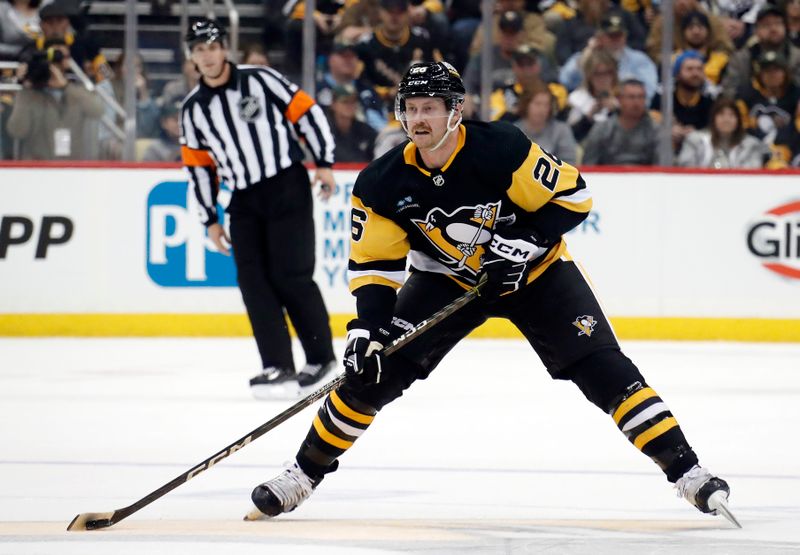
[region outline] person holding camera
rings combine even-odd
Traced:
[[[52,45],[43,50],[33,51],[27,60],[24,78],[24,88],[17,95],[7,125],[8,135],[20,141],[19,158],[37,160],[71,159],[76,160],[85,159],[83,140],[84,125],[87,119],[101,117],[104,109],[101,99],[80,85],[70,81],[67,76],[69,51],[65,45]]]

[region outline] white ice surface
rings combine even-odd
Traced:
[[[704,464],[731,484],[731,507],[745,528],[736,530],[720,517],[705,516],[677,497],[656,466],[623,438],[609,417],[588,403],[571,383],[551,381],[531,350],[521,341],[471,340],[459,345],[434,374],[387,408],[307,503],[292,513],[268,522],[242,523],[252,487],[278,473],[281,464],[293,457],[316,409],[308,409],[216,466],[109,529],[91,532],[65,532],[66,526],[77,513],[111,511],[133,503],[284,410],[292,403],[252,401],[246,383],[257,363],[253,340],[232,339],[0,339],[0,554],[257,554],[514,553],[800,553],[800,345],[713,343],[626,343],[625,350],[675,414]]]

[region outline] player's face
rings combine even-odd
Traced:
[[[191,59],[204,77],[215,78],[219,77],[222,73],[226,63],[227,51],[225,47],[219,42],[213,42],[211,43],[200,43],[193,46],[191,52]]]
[[[408,131],[412,141],[421,149],[430,148],[436,145],[446,132],[449,113],[442,98],[410,98],[405,100],[406,108],[405,114]]]

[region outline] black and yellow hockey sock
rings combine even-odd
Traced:
[[[338,457],[351,447],[369,426],[375,417],[377,410],[351,398],[343,399],[338,390],[332,392],[319,410],[307,435],[297,455],[298,463],[308,475],[315,477],[320,477],[335,470],[338,465]]]
[[[697,458],[688,443],[677,421],[667,406],[654,390],[646,385],[636,382],[612,405],[611,415],[620,430],[634,446],[652,459],[667,475],[669,482],[675,482],[686,471],[697,463]]]

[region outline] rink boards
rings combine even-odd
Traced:
[[[176,166],[105,166],[0,167],[3,204],[0,208],[0,335],[187,335],[234,336],[250,334],[231,259],[215,251],[195,216],[194,198],[187,194],[184,174]],[[569,252],[582,264],[621,337],[649,339],[726,339],[800,342],[800,173],[647,171],[618,168],[590,169],[583,171],[594,198],[594,210],[583,224],[566,236]],[[338,190],[328,203],[316,202],[317,262],[315,277],[329,308],[335,333],[340,336],[355,307],[347,288],[346,273],[350,229],[348,204],[358,168],[336,170]],[[504,322],[491,321],[476,332],[477,336],[508,337],[516,332]],[[223,206],[229,195],[221,194]]]

